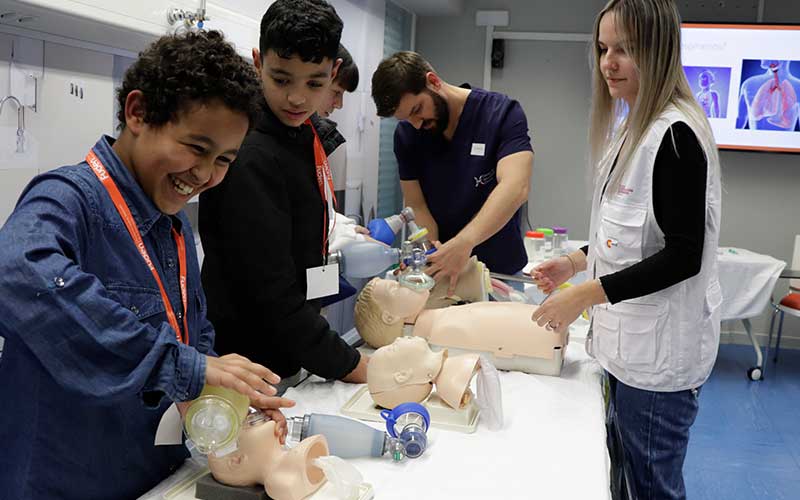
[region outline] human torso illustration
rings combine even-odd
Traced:
[[[800,105],[797,100],[800,93],[800,80],[789,73],[789,61],[763,61],[761,66],[767,69],[766,73],[748,78],[742,84],[740,92],[740,110],[737,128],[748,128],[752,130],[778,130],[795,131],[800,115]]]

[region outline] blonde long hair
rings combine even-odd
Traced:
[[[718,152],[707,117],[695,99],[682,67],[680,16],[673,0],[611,0],[597,16],[594,27],[592,53],[592,102],[589,133],[590,159],[593,170],[593,177],[597,180],[601,160],[612,143],[623,133],[628,132],[608,188],[609,193],[616,192],[632,158],[652,123],[669,105],[673,105],[685,115],[688,124],[695,133],[705,153],[708,165],[708,175],[718,175]],[[633,60],[639,75],[639,91],[632,109],[628,109],[624,100],[612,98],[600,66],[599,32],[600,22],[604,15],[613,12],[616,16],[616,27],[623,40],[627,40],[626,50]]]

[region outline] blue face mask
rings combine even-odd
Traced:
[[[412,458],[416,458],[422,455],[427,445],[426,433],[430,424],[430,417],[426,408],[418,403],[409,402],[398,405],[392,410],[383,410],[380,414],[386,422],[386,429],[392,438],[396,439],[396,445],[393,451],[393,459],[398,460],[405,456]]]

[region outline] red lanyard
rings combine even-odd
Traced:
[[[177,246],[178,252],[181,297],[184,311],[183,322],[184,331],[186,335],[184,339],[175,314],[169,300],[161,279],[148,253],[140,233],[128,206],[113,180],[108,173],[102,162],[92,150],[87,154],[86,161],[108,192],[132,239],[145,263],[153,275],[158,285],[166,311],[167,316],[170,326],[175,330],[178,341],[188,344],[189,339],[186,315],[188,298],[187,289],[187,273],[185,241],[183,235],[173,228],[172,233]]]
[[[307,119],[304,123],[310,126],[314,134],[314,151],[316,170],[316,175],[320,193],[325,206],[325,210],[323,222],[323,236],[322,249],[323,257],[327,257],[328,230],[329,218],[332,217],[335,225],[335,218],[334,214],[335,210],[338,206],[334,191],[333,181],[327,157],[317,132],[310,119]]]

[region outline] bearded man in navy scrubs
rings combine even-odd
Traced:
[[[527,262],[519,220],[519,209],[527,200],[533,155],[525,114],[518,102],[504,95],[475,88],[469,89],[448,84],[437,75],[430,64],[417,53],[404,51],[383,60],[372,77],[372,94],[379,116],[397,118],[400,122],[395,130],[394,145],[405,204],[413,208],[418,223],[428,229],[430,239],[440,241],[437,252],[430,256],[430,273],[438,279],[449,276],[451,292],[470,255],[474,254],[493,271],[509,274],[518,273]]]

